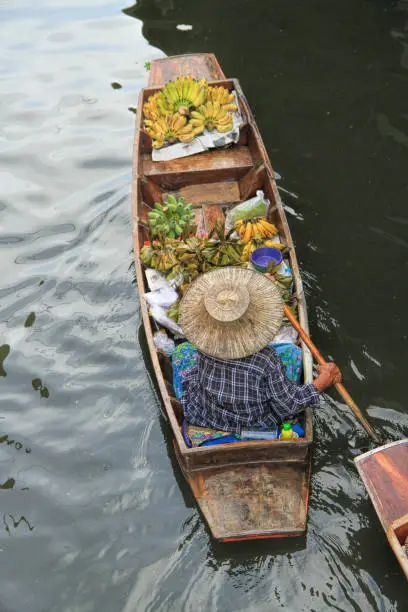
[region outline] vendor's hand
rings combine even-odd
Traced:
[[[313,382],[313,384],[320,393],[329,387],[342,381],[342,376],[338,366],[334,363],[331,362],[318,366],[318,374],[317,378]]]

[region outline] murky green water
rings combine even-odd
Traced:
[[[242,0],[200,3],[177,0],[141,0],[128,10],[115,0],[40,0],[36,3],[4,0],[0,2],[0,186],[0,322],[1,443],[0,448],[0,611],[5,612],[123,612],[197,610],[383,611],[405,609],[406,582],[390,550],[353,465],[353,457],[368,446],[365,437],[341,404],[329,400],[315,416],[316,439],[308,537],[301,541],[217,545],[211,540],[174,462],[170,440],[146,371],[139,335],[139,313],[132,266],[130,210],[130,175],[134,115],[129,111],[146,81],[145,60],[190,51],[214,51],[227,75],[239,77],[254,111],[274,166],[282,176],[280,183],[308,290],[311,326],[316,344],[342,366],[346,385],[380,430],[392,439],[408,435],[408,416],[405,379],[408,350],[406,319],[407,282],[408,10],[407,2],[344,0],[305,2]],[[179,24],[194,26],[189,31],[176,29]]]

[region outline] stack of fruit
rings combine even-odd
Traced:
[[[268,246],[282,250],[286,248],[282,243],[272,241],[271,238],[277,234],[278,232],[277,228],[264,217],[255,217],[257,218],[245,219],[240,219],[235,223],[234,227],[241,239],[245,244],[242,253],[242,261],[247,262],[249,261],[251,253],[256,249],[261,247]]]
[[[210,131],[228,132],[233,128],[232,112],[237,110],[234,94],[222,86],[216,87],[208,86],[206,79],[199,80],[188,75],[169,82],[159,91],[152,95],[143,106],[146,133],[152,138],[152,146],[157,149],[166,144],[172,144],[178,141],[185,143],[189,143],[206,129]]]
[[[153,268],[161,272],[169,273],[179,262],[175,253],[174,242],[171,238],[161,238],[161,237],[148,244],[143,246],[140,252],[140,257],[145,266]]]
[[[256,217],[258,218],[240,219],[236,222],[234,227],[240,237],[245,243],[249,243],[253,239],[268,239],[276,235],[278,232],[277,228],[264,217]]]
[[[214,266],[226,266],[241,265],[241,258],[244,245],[240,239],[232,238],[234,227],[227,234],[225,231],[225,223],[217,221],[209,235],[207,240],[204,240],[204,247],[201,253],[208,263]]]
[[[170,238],[174,238],[183,234],[186,228],[190,227],[194,218],[191,204],[187,204],[182,197],[178,199],[171,195],[167,195],[163,205],[159,203],[154,203],[154,209],[147,214],[152,235],[157,236],[161,233]]]
[[[145,265],[166,273],[169,280],[182,276],[184,283],[190,283],[198,274],[206,272],[218,266],[242,265],[242,254],[244,243],[239,239],[230,237],[234,229],[225,234],[225,223],[217,222],[207,238],[200,238],[196,236],[187,237],[183,240],[175,239],[170,235],[170,231],[156,231],[156,238],[142,248],[140,254],[141,260]],[[152,224],[150,218],[148,223]]]

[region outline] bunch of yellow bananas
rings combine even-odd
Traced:
[[[194,79],[190,75],[177,78],[175,81],[170,81],[165,85],[161,91],[166,103],[165,107],[169,108],[173,112],[178,113],[184,116],[188,115],[192,107],[197,108],[205,102],[207,95],[207,83],[206,79],[199,80]]]
[[[143,106],[143,111],[145,119],[150,120],[156,120],[163,116],[170,114],[170,111],[165,109],[164,105],[162,104],[163,98],[161,92],[157,92],[150,96],[147,101]]]
[[[276,235],[278,232],[277,228],[264,217],[259,217],[252,219],[240,219],[236,222],[234,227],[242,240],[247,243],[254,239],[259,240],[270,238]]]
[[[200,106],[197,110],[192,111],[190,124],[194,129],[195,133],[199,134],[203,132],[206,127],[211,132],[215,129],[220,132],[226,132],[232,129],[233,125],[232,115],[222,108],[219,102],[208,101],[205,105]]]
[[[180,77],[174,81],[170,81],[160,90],[150,96],[143,106],[146,132],[152,137],[154,148],[160,148],[166,143],[171,144],[178,140],[185,143],[191,142],[195,136],[202,133],[206,127],[210,131],[217,130],[224,133],[233,128],[232,112],[237,110],[234,95],[223,86],[209,87],[206,79],[199,80],[189,75]]]
[[[154,120],[146,119],[145,122],[145,131],[151,136],[153,148],[159,148],[163,146],[165,142],[172,144],[178,140],[184,143],[190,143],[196,135],[191,124],[187,123],[187,119],[181,115],[166,115]]]
[[[231,93],[225,88],[221,86],[217,86],[213,87],[209,87],[207,95],[207,102],[210,101],[214,103],[218,102],[224,111],[236,111],[238,107],[235,102],[235,98],[233,93]]]
[[[242,261],[247,262],[250,260],[250,256],[253,251],[258,248],[267,246],[275,248],[282,250],[286,248],[284,244],[271,241],[273,240],[250,240],[245,246],[242,253],[241,257]]]

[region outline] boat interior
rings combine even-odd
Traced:
[[[183,196],[187,202],[192,203],[195,214],[195,222],[199,230],[210,231],[217,220],[224,220],[226,211],[231,207],[254,196],[257,190],[262,190],[271,203],[269,210],[269,219],[278,227],[280,239],[290,247],[289,258],[294,275],[295,283],[300,278],[289,230],[280,201],[269,160],[238,81],[234,79],[211,81],[209,85],[220,85],[237,92],[238,99],[243,123],[240,130],[240,137],[237,144],[187,157],[166,161],[152,161],[152,146],[151,139],[142,129],[142,112],[138,115],[139,127],[139,137],[136,143],[138,150],[135,156],[139,164],[136,174],[138,199],[137,235],[139,249],[148,238],[147,229],[147,215],[155,202],[162,202],[165,194],[170,193],[177,197]],[[174,397],[171,362],[162,351],[158,350],[157,354],[167,393],[179,428],[183,418],[180,402]],[[277,445],[279,441],[237,442],[233,447],[269,446],[271,443]],[[309,413],[305,419],[306,436],[297,443],[310,443],[312,438],[311,419]],[[160,88],[154,87],[144,89],[141,93],[139,109],[147,99]],[[181,448],[188,453],[206,452],[204,448],[188,449],[182,441]],[[148,291],[146,280],[143,275],[144,291]],[[154,326],[154,321],[150,318],[150,324]],[[225,449],[228,445],[220,445]]]

